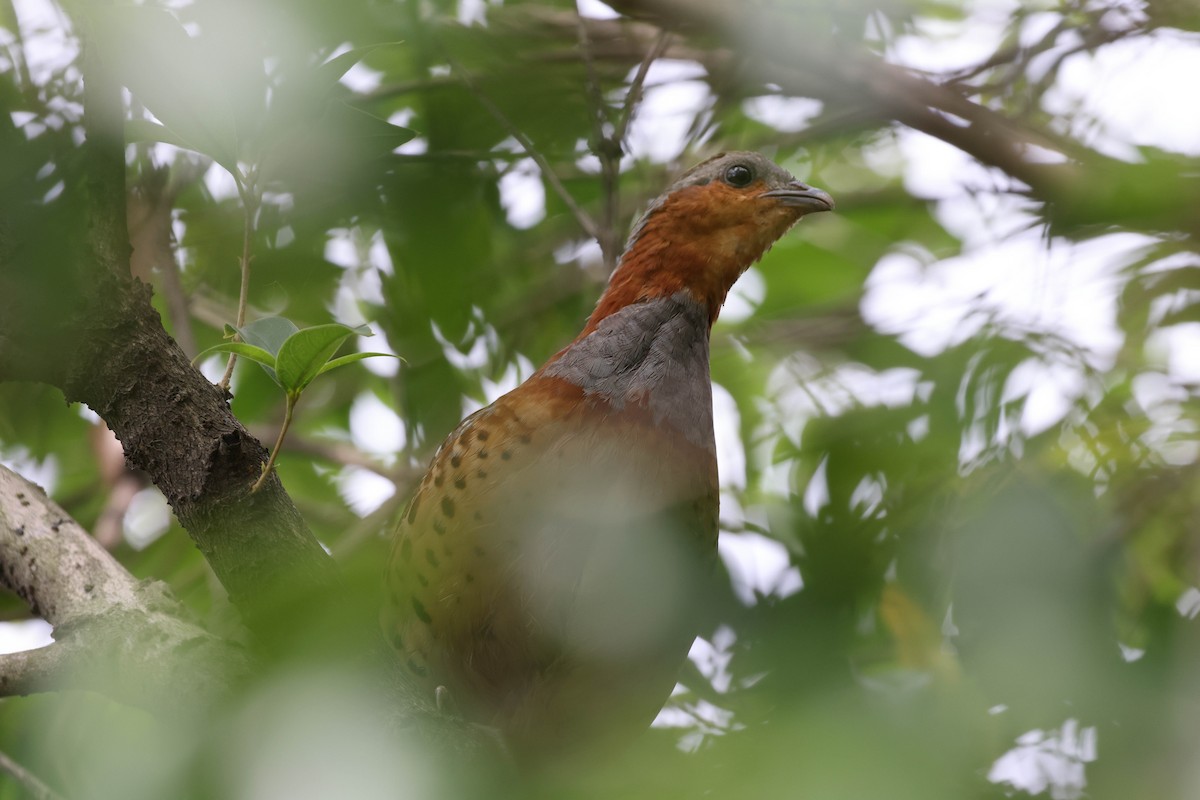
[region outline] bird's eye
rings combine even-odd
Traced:
[[[753,174],[750,168],[740,164],[735,164],[727,169],[725,175],[725,181],[732,186],[740,188],[747,186],[753,181]]]

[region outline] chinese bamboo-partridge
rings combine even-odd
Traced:
[[[579,336],[518,387],[464,420],[442,444],[397,527],[387,581],[383,627],[403,666],[431,688],[445,687],[467,718],[498,729],[518,759],[566,751],[605,739],[626,739],[648,725],[668,697],[697,630],[698,590],[716,558],[718,491],[709,367],[709,331],[734,280],[803,215],[833,208],[832,199],[756,153],[731,151],[693,167],[652,203],[635,226],[615,273]]]

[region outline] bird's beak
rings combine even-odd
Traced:
[[[761,193],[760,197],[778,200],[783,205],[803,209],[806,213],[832,210],[836,207],[833,198],[826,192],[798,181],[793,181],[780,188]]]

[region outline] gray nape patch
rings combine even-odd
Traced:
[[[686,294],[678,293],[669,298],[661,298],[628,306],[603,319],[596,330],[570,347],[561,357],[546,367],[544,374],[566,380],[581,387],[586,395],[600,395],[619,411],[632,398],[643,397],[656,422],[665,422],[683,433],[696,445],[714,450],[711,387],[709,368],[709,324],[706,309]]]

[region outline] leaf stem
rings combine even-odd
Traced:
[[[295,405],[299,398],[299,393],[287,392],[286,396],[285,415],[279,433],[268,460],[262,469],[262,473],[258,479],[251,488],[251,493],[257,492],[263,485],[273,469],[278,455],[281,450],[284,439],[290,427]]]

